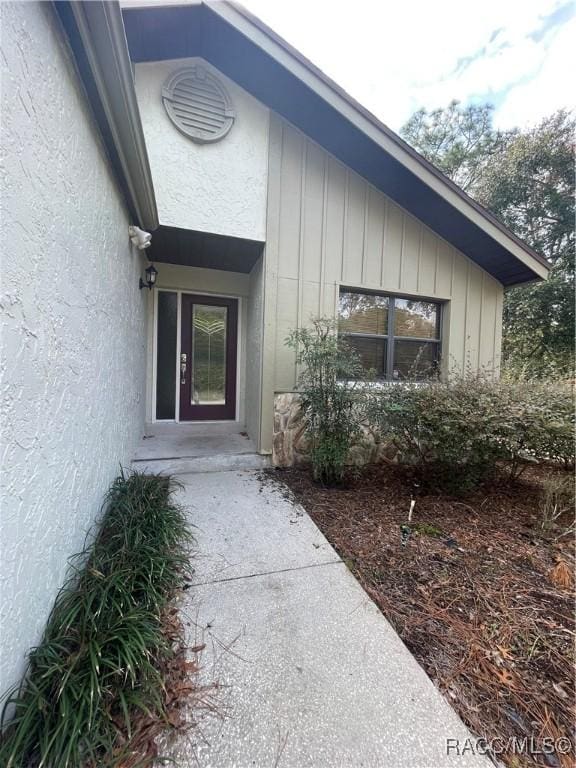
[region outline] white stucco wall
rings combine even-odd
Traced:
[[[162,87],[167,78],[177,70],[200,59],[181,59],[170,61],[136,64],[136,89],[147,145],[161,224],[183,228],[264,241],[266,230],[266,208],[269,110],[233,82],[205,62],[204,66],[211,69],[223,83],[231,98],[236,114],[232,129],[222,140],[209,144],[199,144],[182,134],[168,118],[162,100]]]
[[[67,558],[82,548],[85,533],[99,513],[102,497],[121,464],[128,463],[144,422],[145,332],[145,296],[137,289],[142,257],[128,247],[128,220],[70,59],[51,4],[24,3],[0,4],[2,66],[1,135],[2,168],[1,347],[1,535],[0,692],[18,680],[24,669],[25,650],[39,641],[54,598],[64,578]]]

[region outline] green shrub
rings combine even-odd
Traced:
[[[400,461],[414,465],[423,483],[453,492],[464,492],[488,480],[499,467],[505,468],[511,479],[517,479],[530,461],[559,460],[569,463],[574,461],[574,411],[571,391],[565,387],[539,382],[494,382],[482,377],[465,376],[446,383],[436,382],[423,386],[416,385],[390,386],[370,397],[369,408],[370,419],[384,438],[392,439],[398,450]]]
[[[72,572],[56,599],[41,644],[30,652],[27,673],[20,687],[8,694],[3,709],[0,764],[9,768],[86,768],[121,765],[128,752],[132,716],[139,710],[164,717],[163,684],[158,666],[173,653],[163,634],[162,612],[188,572],[191,537],[183,513],[171,498],[175,482],[165,477],[134,473],[117,477],[108,492],[99,531],[92,545],[72,560]]]
[[[519,477],[529,461],[562,461],[566,467],[573,466],[574,460],[574,402],[571,388],[560,383],[536,381],[520,381],[514,382],[502,381],[495,386],[499,415],[497,435],[504,450],[503,458],[507,461],[511,477],[514,479]]]
[[[438,382],[422,385],[392,385],[373,395],[370,399],[369,408],[370,418],[384,439],[391,439],[399,452],[399,461],[414,465],[423,484],[456,492],[464,492],[486,480],[494,471],[498,459],[503,451],[496,438],[498,416],[494,387],[482,380],[468,377],[457,380],[449,385]]]
[[[556,352],[546,349],[542,349],[539,355],[532,356],[529,360],[524,359],[520,354],[515,354],[510,350],[511,354],[505,356],[501,373],[503,379],[517,382],[538,381],[546,383],[551,381],[556,382],[573,380],[576,370],[574,350],[563,350]]]
[[[317,319],[312,322],[312,327],[293,330],[285,343],[296,351],[297,364],[302,367],[297,386],[301,396],[301,410],[310,444],[310,456],[315,480],[329,485],[342,482],[347,457],[351,447],[361,434],[359,413],[357,409],[359,401],[357,380],[362,378],[364,371],[357,357],[346,343],[337,337],[333,320]]]

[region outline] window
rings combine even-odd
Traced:
[[[392,381],[410,380],[415,381],[424,380],[433,376],[437,370],[440,353],[440,303],[342,289],[340,293],[339,314],[339,333],[357,353],[365,369],[373,371],[377,379]]]

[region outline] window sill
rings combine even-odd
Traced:
[[[369,381],[352,380],[348,381],[340,381],[339,384],[346,384],[351,387],[356,386],[357,388],[361,388],[369,390],[377,390],[389,387],[400,386],[421,387],[429,385],[434,382],[432,380],[424,381],[411,381],[403,380],[399,381],[395,380],[393,381],[385,380]]]

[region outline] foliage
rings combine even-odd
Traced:
[[[541,525],[543,530],[548,532],[552,530],[564,516],[571,516],[571,525],[561,533],[561,536],[574,531],[574,515],[576,500],[574,478],[561,475],[552,475],[544,481],[539,510],[541,515]]]
[[[466,108],[453,102],[446,108],[428,112],[421,110],[413,115],[401,132],[416,149],[497,216],[531,247],[546,257],[553,267],[548,281],[509,289],[506,293],[504,316],[503,356],[510,369],[545,378],[560,370],[564,376],[574,374],[574,136],[575,120],[568,112],[558,111],[533,128],[500,133],[492,125],[492,107],[488,104]]]
[[[400,461],[414,465],[423,484],[454,492],[465,492],[492,477],[499,466],[506,467],[509,478],[517,480],[529,461],[556,460],[574,461],[574,423],[572,394],[568,389],[539,382],[494,382],[482,377],[463,376],[448,383],[437,382],[424,386],[411,385],[399,387],[390,387],[371,397],[368,409],[371,421],[382,436],[391,439],[398,449]]]
[[[509,382],[503,381],[494,387],[497,397],[498,423],[496,435],[503,448],[503,458],[508,464],[511,479],[517,479],[526,467],[526,461],[550,460],[563,462],[567,468],[574,464],[574,402],[571,388],[550,382],[533,381]]]
[[[453,100],[446,108],[428,111],[421,109],[414,113],[400,131],[403,138],[463,189],[469,191],[473,190],[478,182],[490,158],[500,152],[508,135],[494,129],[492,125],[493,106],[489,104],[462,106],[459,101]]]
[[[564,367],[564,375],[573,375],[574,365],[574,190],[574,133],[576,122],[566,112],[560,111],[540,123],[537,127],[512,136],[497,162],[488,164],[476,193],[477,198],[491,210],[534,249],[545,256],[552,266],[548,280],[535,284],[507,290],[504,315],[504,358],[510,365],[527,369],[534,375],[549,376],[551,367]]]
[[[475,195],[488,206],[521,238],[539,252],[545,254],[552,264],[569,257],[567,246],[574,241],[574,206],[573,202],[574,186],[574,153],[573,138],[575,122],[566,111],[561,110],[541,121],[539,125],[524,131],[510,134],[506,143],[505,150],[498,155],[497,162],[487,164]]]
[[[8,768],[39,766],[46,768],[71,768],[121,765],[130,748],[131,716],[139,710],[165,716],[161,695],[163,682],[158,671],[158,661],[172,652],[163,635],[161,613],[188,570],[188,548],[192,540],[182,512],[171,498],[175,483],[166,477],[122,473],[113,483],[107,495],[103,517],[94,543],[72,559],[72,572],[57,598],[40,645],[30,652],[27,674],[20,687],[8,694],[3,711],[0,763]],[[9,721],[6,716],[13,708],[15,716]]]
[[[424,386],[408,385],[387,387],[371,398],[368,410],[370,420],[380,432],[383,438],[391,439],[399,451],[399,461],[414,465],[422,484],[445,490],[463,493],[487,479],[494,472],[497,460],[502,456],[502,448],[495,439],[498,415],[496,407],[494,387],[487,382],[469,377],[463,377],[449,384],[435,382]]]
[[[365,376],[362,366],[348,345],[336,335],[334,321],[320,318],[312,321],[312,327],[292,330],[285,343],[296,352],[296,363],[302,367],[297,386],[301,394],[301,408],[307,436],[310,441],[310,453],[315,481],[331,485],[342,481],[347,457],[351,447],[360,434],[360,428],[357,410],[358,398],[358,386],[355,382]]]

